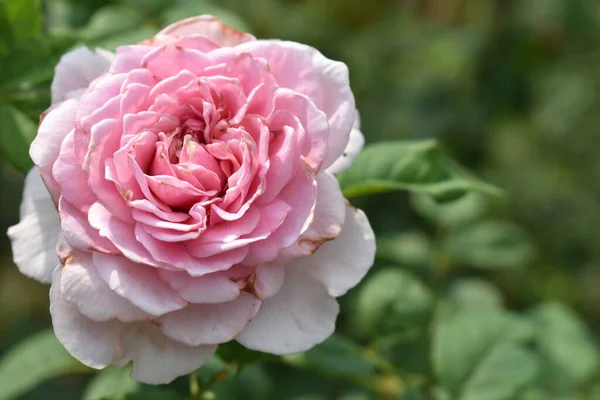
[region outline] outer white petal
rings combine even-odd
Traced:
[[[80,47],[62,56],[55,69],[55,74],[51,85],[52,101],[53,104],[59,103],[73,96],[70,92],[86,88],[95,79],[107,71],[114,57],[113,53],[100,49],[96,49],[96,51],[92,51],[86,47]]]
[[[128,329],[123,338],[123,347],[126,352],[126,357],[133,362],[132,379],[150,384],[166,384],[180,376],[188,374],[197,369],[209,360],[215,353],[217,346],[206,346],[190,347],[167,338],[156,325],[149,323],[138,324],[134,327]]]
[[[301,352],[309,349],[328,338],[335,331],[335,322],[339,309],[336,299],[330,296],[324,286],[308,274],[297,267],[291,266],[286,269],[285,281],[280,291],[274,296],[263,303],[257,315],[235,340],[250,349],[281,355]]]
[[[159,323],[163,332],[170,338],[190,346],[225,343],[235,338],[247,325],[259,310],[261,302],[251,294],[242,291],[237,299],[226,303],[210,304],[191,304],[181,310],[167,314],[160,318]]]
[[[215,352],[216,346],[189,347],[165,337],[157,326],[149,322],[124,323],[114,320],[101,322],[93,321],[80,314],[74,304],[65,301],[61,296],[60,283],[62,270],[58,267],[54,274],[54,283],[50,291],[51,311],[55,334],[59,340],[71,354],[85,365],[98,369],[114,364],[121,367],[130,362],[133,363],[132,377],[139,381],[151,384],[166,384],[179,376],[187,374],[203,365]]]
[[[103,368],[122,358],[123,352],[119,342],[124,330],[125,324],[115,321],[98,322],[90,320],[79,313],[76,305],[65,301],[62,296],[60,288],[62,269],[58,267],[54,273],[52,286],[50,290],[50,309],[55,334],[68,352],[84,364],[93,368]]]
[[[343,153],[327,170],[329,172],[333,174],[337,174],[342,172],[349,168],[354,161],[358,156],[364,147],[365,141],[364,137],[360,129],[360,118],[358,112],[356,114],[356,119],[353,127],[350,133],[349,141]]]
[[[60,284],[61,292],[63,299],[76,305],[79,311],[88,318],[97,321],[106,321],[114,319],[124,322],[144,320],[150,319],[150,315],[144,312],[125,299],[114,292],[108,286],[99,276],[93,263],[91,253],[70,249],[63,268]]]
[[[56,246],[60,230],[58,213],[52,200],[38,173],[37,168],[33,168],[27,175],[20,211],[21,221],[8,229],[8,235],[11,240],[14,262],[22,273],[43,283],[50,283],[52,279],[52,273],[59,262],[56,250]]]
[[[376,250],[374,233],[365,214],[360,210],[347,206],[344,226],[341,233],[335,240],[327,242],[316,251],[312,256],[299,259],[293,263],[297,268],[305,270],[327,287],[330,295],[337,297],[343,295],[363,278],[373,264]]]

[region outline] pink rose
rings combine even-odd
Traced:
[[[355,123],[357,114],[345,64],[329,60],[311,47],[291,42],[260,40],[229,28],[210,15],[180,21],[141,44],[119,47],[115,54],[81,48],[65,55],[58,64],[52,87],[53,105],[45,114],[29,153],[37,166],[27,177],[19,224],[9,229],[16,264],[25,275],[53,284],[50,290],[52,320],[56,336],[73,356],[92,368],[133,363],[133,379],[150,383],[164,383],[198,368],[213,355],[218,345],[235,339],[247,348],[281,355],[307,350],[333,333],[339,307],[336,298],[357,284],[374,262],[374,235],[364,214],[348,205],[333,174],[347,168],[365,141]]]

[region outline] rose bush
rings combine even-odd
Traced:
[[[311,47],[291,42],[258,39],[231,29],[209,15],[176,22],[145,42],[117,48],[116,53],[80,48],[65,55],[58,64],[52,86],[52,106],[44,114],[29,153],[37,167],[28,174],[21,211],[21,222],[9,229],[15,262],[24,274],[52,285],[50,291],[51,311],[55,334],[72,355],[92,368],[133,363],[132,377],[147,383],[166,383],[201,366],[213,355],[218,344],[234,340],[251,349],[278,354],[301,352],[326,339],[334,330],[338,307],[336,299],[359,282],[374,261],[374,235],[364,214],[348,205],[334,175],[348,167],[363,145],[346,65],[328,59]]]

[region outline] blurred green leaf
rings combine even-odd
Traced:
[[[431,264],[434,252],[433,245],[430,239],[424,233],[418,232],[407,232],[396,236],[385,236],[381,235],[377,237],[377,252],[376,257],[381,260],[398,264],[399,265],[422,266],[427,266]]]
[[[44,330],[22,341],[5,354],[0,361],[0,399],[14,399],[47,379],[74,372],[87,370],[79,362],[70,356],[54,335],[53,330]]]
[[[6,159],[14,166],[22,172],[27,172],[33,165],[28,153],[29,145],[35,136],[37,131],[37,125],[20,111],[11,105],[0,101],[0,150]]]
[[[434,303],[434,297],[429,288],[422,284],[415,276],[404,270],[397,268],[387,268],[377,271],[367,279],[361,288],[359,295],[357,307],[358,318],[371,335],[379,337],[394,333],[421,329],[427,321],[432,311]]]
[[[128,394],[125,398],[125,400],[182,400],[185,398],[176,392],[166,387],[155,386],[145,385],[139,385],[138,389],[133,393]]]
[[[142,25],[144,21],[142,16],[136,12],[135,8],[114,5],[110,5],[102,8],[94,13],[88,24],[81,31],[81,36],[84,41],[91,42],[120,34],[136,28]]]
[[[523,346],[524,342],[531,339],[532,332],[529,326],[522,321],[504,312],[488,310],[477,310],[469,308],[461,308],[446,312],[440,312],[433,329],[433,363],[435,374],[440,385],[454,396],[455,400],[511,400],[524,386],[533,381],[539,369],[539,364],[535,354]]]
[[[522,267],[527,265],[534,255],[534,248],[526,232],[518,226],[510,222],[490,220],[492,221],[484,221],[471,225],[453,233],[450,237],[449,248],[453,262],[480,269],[505,269]]]
[[[138,387],[138,383],[130,377],[131,368],[118,368],[110,366],[97,373],[87,386],[82,398],[82,400],[100,400],[104,399],[117,400],[122,400],[126,398],[128,394],[134,393]]]
[[[364,356],[362,348],[350,340],[341,336],[333,334],[329,339],[306,352],[282,357],[284,361],[290,365],[315,371],[329,376],[345,378],[354,378],[359,379],[367,377],[374,374],[376,367],[371,361]]]
[[[13,42],[31,36],[35,36],[41,33],[43,25],[43,18],[40,0],[0,0],[0,25],[3,25],[0,29],[0,40],[4,39],[8,36]]]
[[[77,37],[71,34],[57,34],[33,37],[22,40],[8,49],[6,53],[0,56],[0,64],[2,68],[2,74],[0,74],[0,99],[9,100],[20,95],[20,91],[32,90],[39,85],[49,83],[53,76],[55,66],[62,55],[76,43]]]
[[[135,44],[152,37],[158,32],[159,27],[146,24],[143,16],[135,8],[123,6],[111,5],[102,8],[95,12],[90,21],[80,32],[83,40],[90,45],[113,51],[119,46],[124,45]]]
[[[470,191],[478,191],[490,194],[497,194],[501,193],[498,189],[479,180],[467,172],[443,153],[439,145],[433,139],[423,141],[407,141],[383,142],[367,146],[350,168],[338,177],[341,186],[346,197],[351,198],[364,195],[401,190],[427,194],[433,197],[438,201],[448,201],[456,199]]]
[[[474,278],[464,278],[452,283],[448,289],[448,293],[447,298],[452,301],[459,303],[462,307],[468,307],[484,309],[497,309],[502,308],[504,302],[502,293],[494,286],[490,283],[480,279]]]
[[[597,373],[599,365],[598,345],[594,340],[592,334],[580,317],[564,305],[557,303],[547,303],[537,307],[531,312],[531,316],[537,327],[537,344],[540,352],[551,364],[555,371],[552,380],[565,379],[572,385],[578,385],[590,379]]]
[[[436,201],[430,196],[422,194],[414,194],[411,198],[411,203],[417,212],[438,225],[450,227],[460,226],[475,220],[485,212],[486,208],[486,198],[482,193],[476,192],[470,192],[455,200],[441,203]]]

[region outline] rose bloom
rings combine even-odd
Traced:
[[[364,213],[348,205],[334,175],[348,167],[363,145],[346,65],[328,59],[313,48],[293,42],[261,40],[228,27],[210,15],[181,20],[141,44],[119,47],[114,54],[101,50],[76,49],[60,59],[52,85],[52,106],[44,114],[29,153],[37,167],[27,175],[19,225],[9,228],[15,262],[24,274],[43,282],[51,282],[50,307],[55,335],[72,355],[92,368],[132,364],[132,378],[151,384],[166,383],[201,366],[214,354],[218,344],[235,340],[250,349],[277,354],[289,354],[307,350],[331,336],[339,309],[336,299],[358,283],[373,263],[375,248],[374,235]]]

